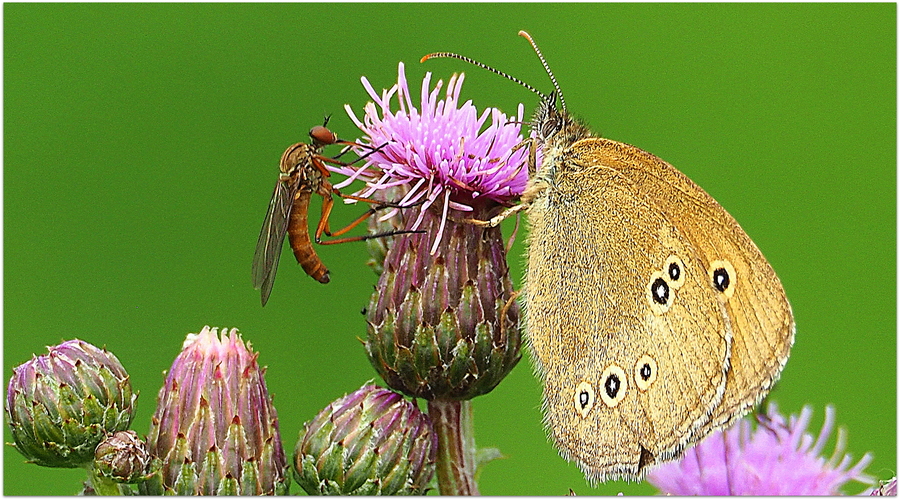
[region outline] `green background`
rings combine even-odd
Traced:
[[[770,395],[783,411],[796,412],[809,403],[815,410],[811,430],[818,432],[826,404],[836,405],[838,422],[849,430],[849,451],[857,458],[871,450],[876,458],[868,470],[882,479],[896,474],[896,6],[892,4],[702,4],[526,4],[74,5],[4,4],[4,374],[50,345],[75,337],[106,346],[122,360],[140,394],[134,429],[146,434],[163,376],[187,334],[209,325],[237,327],[259,352],[279,414],[286,449],[292,449],[300,427],[326,404],[375,376],[356,337],[366,336],[362,310],[377,279],[367,267],[364,243],[317,248],[333,276],[327,287],[312,281],[285,252],[270,302],[264,310],[250,283],[250,260],[285,146],[307,139],[306,131],[332,112],[331,128],[349,139],[359,134],[342,109],[346,102],[359,110],[368,98],[358,79],[365,74],[378,90],[396,82],[397,61],[404,61],[414,94],[426,70],[445,80],[454,71],[467,71],[463,97],[513,113],[519,101],[531,110],[538,99],[514,84],[455,60],[418,61],[426,52],[456,51],[507,71],[548,92],[550,83],[519,29],[528,29],[542,48],[565,93],[568,107],[603,135],[648,150],[678,167],[726,207],[763,251],[782,279],[797,319],[797,341],[780,382]],[[479,484],[484,494],[646,494],[655,491],[646,484],[609,483],[592,490],[576,467],[559,458],[541,427],[539,386],[525,359],[495,391],[474,401],[477,442],[500,448],[507,458],[485,466]],[[71,494],[78,490],[82,471],[40,469],[5,447],[4,494]],[[520,234],[510,259],[515,282],[521,283],[525,237]],[[355,217],[361,208],[337,206],[334,226]]]

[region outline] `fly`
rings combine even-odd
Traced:
[[[343,194],[328,181],[330,174],[325,164],[346,165],[349,164],[320,154],[324,147],[337,144],[352,146],[358,144],[339,139],[335,133],[322,125],[310,129],[311,144],[297,143],[287,148],[281,158],[279,175],[257,243],[252,266],[253,287],[261,290],[261,302],[265,307],[272,289],[284,240],[287,235],[296,260],[308,275],[324,284],[330,281],[329,272],[315,251],[308,229],[308,210],[311,196],[315,194],[323,197],[322,212],[315,233],[315,242],[321,244],[334,244],[407,233],[412,231],[396,231],[335,239],[323,241],[321,235],[340,236],[362,222],[380,208],[397,205],[385,202]],[[344,228],[332,233],[328,224],[328,219],[334,203],[332,193],[342,197],[377,204],[368,211]]]

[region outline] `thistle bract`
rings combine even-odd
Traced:
[[[309,495],[375,495],[424,494],[433,475],[437,441],[429,417],[418,410],[415,405],[394,392],[374,386],[367,385],[329,405],[306,425],[295,448],[293,465],[295,479]]]
[[[34,357],[29,361],[16,367],[8,386],[6,410],[16,449],[30,461],[42,466],[70,468],[87,466],[93,461],[95,449],[108,433],[127,429],[132,421],[136,396],[132,391],[128,375],[118,359],[112,353],[76,339],[48,348],[49,354]]]
[[[366,350],[372,365],[390,387],[414,397],[433,399],[465,400],[491,391],[519,361],[521,340],[518,324],[519,307],[512,297],[513,291],[499,228],[481,228],[469,224],[448,222],[441,252],[433,256],[428,249],[432,233],[403,235],[397,238],[385,262],[385,267],[367,309],[368,332]],[[430,213],[424,217],[422,227],[434,228],[441,223],[437,215]]]
[[[157,409],[152,419],[148,443],[151,453],[161,459],[161,480],[164,491],[182,495],[204,494],[256,495],[287,493],[286,461],[280,437],[277,415],[264,381],[264,370],[257,365],[257,355],[245,345],[236,329],[222,331],[221,341],[217,334],[217,329],[206,326],[200,334],[189,334],[182,351],[173,363],[164,386],[159,393]],[[141,484],[143,494],[154,493],[152,481]]]
[[[370,257],[367,263],[379,277],[384,272],[384,261],[389,251],[393,246],[396,238],[385,237],[366,239],[367,247]],[[394,233],[404,228],[404,212],[400,210],[392,210],[386,215],[369,217],[367,224],[369,234],[379,234]],[[399,186],[374,193],[373,198],[382,201],[392,202],[402,199],[407,190],[404,186]]]
[[[885,481],[880,481],[879,485],[871,491],[869,496],[898,496],[897,482],[897,478],[895,477],[889,480]]]

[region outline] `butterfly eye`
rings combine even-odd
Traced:
[[[601,378],[602,386],[600,392],[601,399],[606,405],[612,408],[617,406],[625,397],[627,390],[627,380],[624,371],[621,367],[612,364],[605,369]]]
[[[576,410],[582,417],[586,417],[593,405],[595,400],[595,394],[591,385],[586,382],[582,382],[576,387],[574,399],[574,405]]]
[[[672,288],[677,289],[683,285],[685,281],[685,269],[684,262],[676,255],[670,255],[666,260],[663,267],[665,279]]]
[[[634,376],[637,387],[642,391],[645,391],[656,381],[658,368],[655,359],[649,355],[645,354],[638,361],[635,366],[635,376]]]
[[[673,297],[672,296],[669,284],[664,278],[662,273],[658,271],[651,275],[649,284],[647,286],[647,299],[652,311],[658,315],[665,313],[669,308]]]
[[[715,261],[710,265],[709,272],[711,283],[714,289],[722,294],[727,298],[733,297],[736,279],[736,274],[734,269],[730,262],[726,260]]]

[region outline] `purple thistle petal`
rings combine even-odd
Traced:
[[[863,472],[872,459],[868,453],[851,467],[852,458],[844,453],[847,438],[840,428],[834,453],[828,461],[820,455],[834,428],[835,414],[833,407],[827,407],[825,420],[816,440],[807,430],[812,414],[811,407],[805,407],[798,416],[791,416],[788,425],[773,403],[765,414],[757,416],[758,425],[754,431],[749,420],[742,419],[729,429],[713,433],[696,446],[686,451],[678,461],[663,464],[648,474],[648,481],[666,494],[681,495],[837,495],[841,486],[852,480],[871,484],[872,478]]]
[[[364,76],[361,82],[373,101],[365,105],[362,119],[358,118],[349,106],[344,106],[351,119],[365,134],[356,153],[363,154],[378,146],[377,151],[367,156],[363,166],[328,167],[334,171],[346,175],[348,179],[335,185],[339,190],[355,180],[365,181],[366,187],[357,192],[357,196],[370,197],[377,191],[407,185],[408,191],[400,202],[404,204],[421,202],[420,215],[412,229],[418,228],[424,211],[436,203],[445,222],[450,209],[466,212],[473,212],[473,206],[488,201],[501,204],[520,196],[527,182],[528,174],[524,167],[528,159],[526,147],[508,153],[524,140],[520,132],[524,107],[519,105],[516,117],[511,118],[494,108],[488,108],[479,113],[470,99],[459,105],[464,74],[451,76],[441,99],[444,83],[441,79],[431,89],[431,73],[425,74],[420,91],[420,108],[413,104],[403,66],[400,62],[397,83],[379,94]],[[431,251],[436,251],[445,225],[443,222]],[[391,110],[391,101],[396,96],[399,108],[396,112]]]

